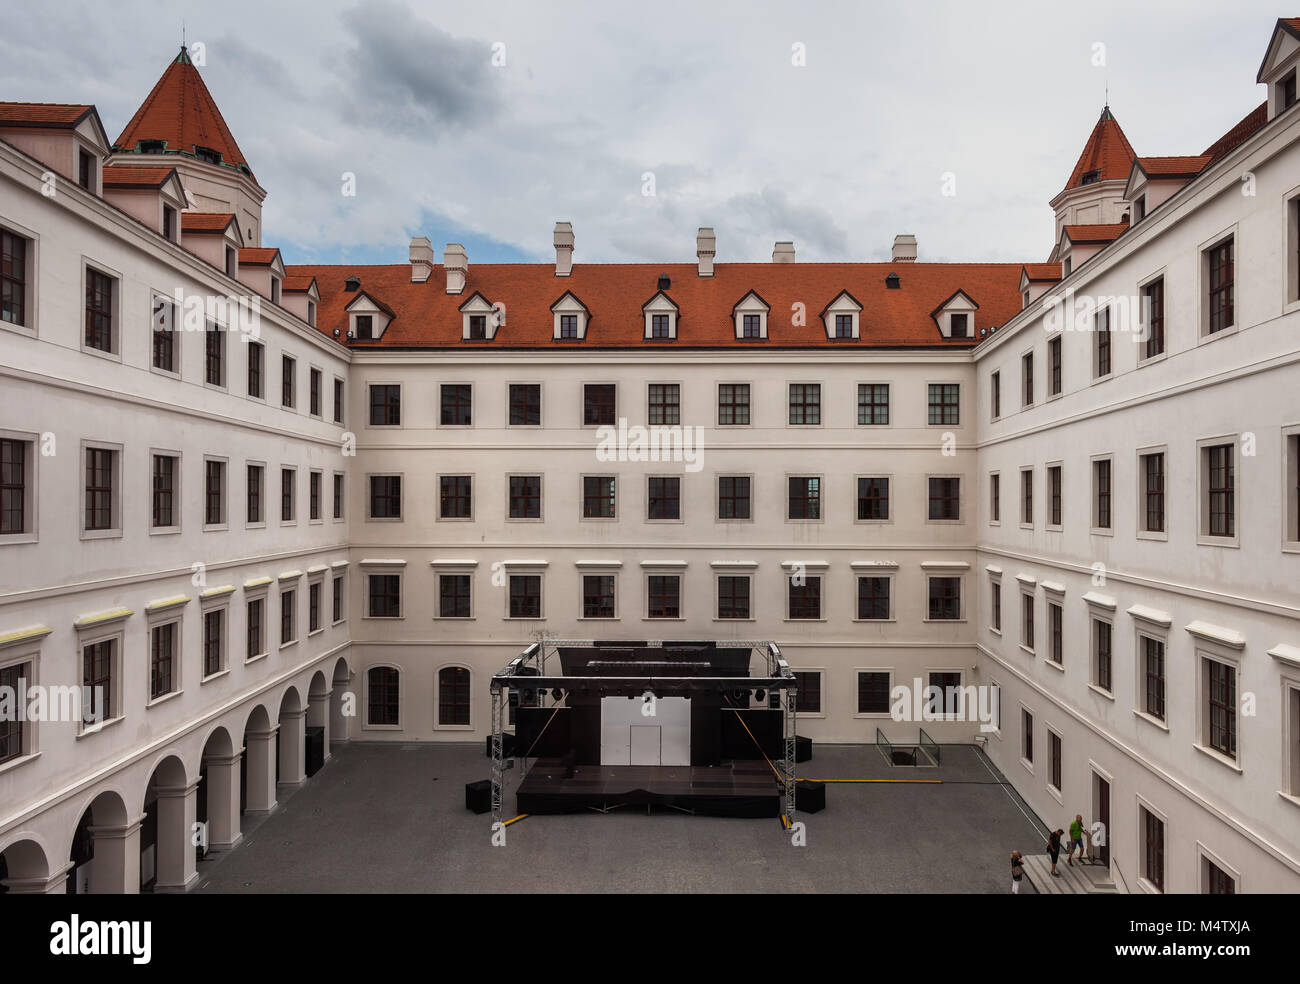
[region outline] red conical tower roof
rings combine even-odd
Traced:
[[[1066,185],[1065,190],[1080,186],[1085,175],[1097,172],[1097,181],[1116,180],[1128,179],[1136,155],[1121,127],[1107,105],[1088,139]]]
[[[186,49],[182,47],[177,57],[168,67],[114,144],[114,150],[135,151],[140,140],[165,140],[165,151],[195,156],[197,146],[220,153],[220,163],[245,171],[252,178],[251,170]]]

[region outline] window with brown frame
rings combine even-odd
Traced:
[[[798,619],[821,619],[821,576],[804,575],[800,577],[788,577],[788,617],[793,620]]]
[[[1143,835],[1143,873],[1147,881],[1157,889],[1163,891],[1165,879],[1164,844],[1165,823],[1144,807],[1140,807]]]
[[[471,575],[464,573],[444,573],[439,576],[439,618],[471,618]]]
[[[745,314],[743,317],[742,337],[748,339],[757,339],[762,337],[762,322],[761,315],[755,314]]]
[[[1111,623],[1094,618],[1094,684],[1100,689],[1109,693],[1112,689],[1112,637],[1113,631]]]
[[[281,468],[281,522],[293,522],[296,518],[295,502],[296,498],[296,471],[291,468]]]
[[[996,523],[1000,522],[1000,474],[994,473],[990,475],[990,522]]]
[[[85,529],[89,531],[100,531],[113,529],[115,511],[114,492],[117,452],[110,449],[86,448]]]
[[[1048,340],[1047,346],[1049,365],[1049,396],[1061,395],[1062,389],[1062,342],[1059,335]]]
[[[332,618],[335,623],[345,620],[346,612],[345,580],[343,575],[335,575],[331,580],[332,592]]]
[[[173,677],[177,623],[172,622],[164,625],[154,626],[151,632],[150,673],[150,700],[156,700],[173,692]]]
[[[440,475],[440,499],[439,516],[443,519],[465,519],[472,518],[472,477],[465,475]]]
[[[208,678],[224,669],[224,643],[225,609],[217,609],[203,613],[203,675]]]
[[[29,745],[28,728],[23,716],[11,713],[0,716],[0,764],[18,759],[24,756]],[[26,662],[0,668],[0,693],[8,693],[17,694],[23,690],[25,681],[30,677],[32,663]]]
[[[462,667],[448,667],[440,670],[438,678],[439,692],[439,726],[469,726],[471,719],[470,671]]]
[[[264,345],[259,342],[249,341],[247,345],[248,355],[248,396],[259,399],[264,398]]]
[[[509,422],[511,426],[539,426],[541,422],[541,384],[509,384]]]
[[[616,424],[616,384],[584,384],[583,399],[583,424],[601,426]]]
[[[1098,378],[1109,376],[1112,370],[1111,361],[1111,333],[1110,308],[1105,308],[1097,312],[1095,316],[1095,353],[1094,376]]]
[[[401,386],[396,384],[372,384],[368,386],[370,410],[370,426],[399,426],[401,422]]]
[[[291,408],[295,406],[296,395],[295,388],[296,361],[288,356],[282,356],[282,407]]]
[[[178,457],[170,455],[153,455],[152,495],[152,528],[169,528],[177,525],[176,506]]]
[[[961,578],[934,576],[929,578],[928,589],[928,615],[930,620],[959,620],[961,616]]]
[[[224,461],[207,460],[204,464],[205,468],[205,500],[204,523],[210,526],[225,524],[225,482],[226,474]]]
[[[440,388],[440,426],[469,426],[472,422],[472,385],[467,383],[456,383],[454,384],[442,384]]]
[[[583,617],[590,619],[615,619],[615,576],[611,574],[583,575]]]
[[[883,671],[861,671],[857,673],[858,687],[857,714],[881,714],[889,712],[890,698],[890,673]]]
[[[246,632],[246,659],[251,659],[263,653],[265,648],[264,642],[265,626],[264,622],[265,600],[260,598],[248,601],[246,608],[247,621]]]
[[[1033,471],[1027,469],[1020,472],[1021,482],[1021,523],[1027,525],[1033,525]]]
[[[0,320],[19,326],[27,326],[27,271],[28,239],[7,230],[0,228]]]
[[[518,574],[509,576],[509,612],[511,618],[541,618],[541,574]]]
[[[718,619],[750,619],[750,577],[746,575],[720,575],[717,580],[718,602]]]
[[[1213,334],[1234,326],[1235,291],[1234,246],[1233,238],[1229,237],[1207,251],[1209,273],[1208,290],[1209,314],[1208,333]]]
[[[718,477],[718,515],[720,519],[751,519],[751,480],[749,476],[732,476],[724,475]]]
[[[795,670],[793,674],[797,684],[797,705],[799,713],[816,714],[822,713],[821,689],[821,671],[799,671]]]
[[[1063,609],[1061,605],[1049,602],[1048,606],[1050,643],[1049,658],[1059,666],[1063,664]]]
[[[889,519],[890,498],[888,477],[875,476],[873,477],[858,477],[857,482],[857,519],[864,521],[885,521]]]
[[[1033,650],[1035,646],[1035,625],[1034,618],[1035,614],[1034,597],[1030,594],[1022,594],[1021,604],[1022,616],[1022,645],[1029,650]]]
[[[251,524],[258,524],[264,522],[264,496],[265,470],[263,466],[249,464],[246,469],[247,490],[246,499],[246,523]]]
[[[86,347],[110,353],[114,351],[115,332],[114,317],[114,302],[115,280],[110,276],[92,268],[86,268],[85,340]]]
[[[791,425],[817,425],[821,423],[821,389],[820,384],[793,383],[789,385],[788,420]]]
[[[928,424],[955,426],[959,424],[960,416],[960,385],[954,383],[928,384]]]
[[[541,489],[542,479],[540,475],[511,475],[509,479],[509,519],[540,519],[542,506]]]
[[[928,675],[929,686],[936,689],[941,696],[941,703],[940,707],[942,713],[952,715],[960,712],[964,698],[962,691],[962,676],[961,672],[945,671],[931,671]]]
[[[648,584],[648,618],[680,618],[680,575],[651,575],[647,578]]]
[[[990,627],[1000,632],[1002,627],[1001,583],[991,576],[990,581]]]
[[[320,370],[313,368],[309,370],[309,414],[318,417],[322,415],[322,395],[321,391],[322,381],[322,374]]]
[[[95,162],[94,157],[88,152],[84,150],[78,150],[78,184],[87,191],[94,192]]]
[[[486,340],[487,336],[486,325],[486,315],[470,315],[469,320],[469,327],[468,340]]]
[[[677,476],[653,476],[648,479],[648,511],[647,518],[651,520],[677,520],[681,518],[680,506],[681,500],[681,479]]]
[[[321,609],[322,595],[322,581],[318,580],[309,584],[308,593],[309,634],[318,631],[322,628],[322,613]]]
[[[83,700],[83,720],[101,722],[111,720],[115,710],[114,680],[117,658],[117,638],[101,641],[84,647],[82,660]]]
[[[1206,534],[1210,536],[1221,537],[1235,537],[1235,477],[1234,446],[1229,444],[1208,447],[1204,449],[1206,464],[1207,522]]]
[[[1094,505],[1093,524],[1096,529],[1110,529],[1112,524],[1112,512],[1111,507],[1112,483],[1111,468],[1112,462],[1108,459],[1093,461],[1093,473]]]
[[[322,474],[317,471],[310,471],[309,476],[309,521],[317,521],[321,520],[321,496],[322,490],[321,486]]]
[[[345,386],[345,381],[337,378],[333,380],[333,419],[334,423],[342,424],[344,420]]]
[[[718,386],[718,424],[728,426],[750,424],[750,384],[737,384],[725,383]]]
[[[1165,349],[1164,298],[1164,288],[1163,277],[1142,287],[1142,296],[1145,307],[1145,319],[1146,337],[1144,353],[1146,358],[1152,358],[1163,353]]]
[[[1165,455],[1161,453],[1149,453],[1141,456],[1141,461],[1143,480],[1143,529],[1147,532],[1165,532],[1165,480],[1164,467]]]
[[[787,519],[820,519],[821,487],[821,478],[814,476],[793,476],[788,478],[788,502]]]
[[[991,415],[994,420],[998,419],[1001,414],[1001,387],[1000,372],[993,372],[991,375]]]
[[[950,332],[952,339],[969,338],[969,316],[964,313],[955,313],[950,316]]]
[[[890,421],[889,407],[890,401],[890,388],[888,383],[858,384],[858,425],[888,425]]]
[[[928,519],[951,521],[960,519],[960,477],[929,477],[928,482]]]
[[[1022,406],[1027,407],[1032,406],[1034,402],[1034,354],[1030,352],[1022,356],[1022,381],[1023,385]]]
[[[676,425],[680,423],[680,384],[648,384],[648,422],[652,425]]]
[[[575,314],[560,314],[560,339],[578,339],[578,316]]]
[[[583,518],[613,519],[616,515],[615,476],[583,476]]]
[[[1054,732],[1049,731],[1049,784],[1059,791],[1063,789],[1063,757],[1062,738]]]
[[[891,599],[891,578],[879,576],[859,576],[857,580],[858,590],[857,619],[862,620],[886,620],[890,619]]]
[[[1205,869],[1205,894],[1218,895],[1231,895],[1235,894],[1236,883],[1234,878],[1207,858],[1202,858]],[[1291,77],[1292,87],[1292,102],[1294,102],[1294,72]]]
[[[175,329],[176,307],[162,297],[155,297],[153,305],[152,356],[152,368],[167,372],[177,372],[176,357],[176,334]]]
[[[205,332],[205,382],[210,386],[224,387],[225,383],[226,334],[220,326],[214,323],[208,323]]]
[[[1049,526],[1060,527],[1063,523],[1063,465],[1052,465],[1047,468],[1049,508]]]
[[[29,463],[32,451],[32,442],[5,438],[0,440],[0,534],[20,534],[29,532],[30,518],[30,486]]]
[[[392,727],[399,725],[400,715],[400,673],[396,668],[385,666],[370,667],[367,673],[367,723],[372,726]]]
[[[1034,717],[1029,711],[1022,709],[1022,758],[1031,765],[1034,760]]]
[[[1232,759],[1237,758],[1237,715],[1236,672],[1235,667],[1217,660],[1205,658],[1206,690],[1208,707],[1207,726],[1209,747]]]
[[[1141,636],[1144,683],[1144,706],[1146,714],[1163,721],[1166,713],[1165,702],[1165,647],[1163,642],[1147,636]]]
[[[651,337],[655,339],[666,339],[670,338],[670,319],[668,314],[652,314],[651,319]]]
[[[401,574],[371,574],[367,576],[368,586],[368,614],[370,618],[399,618],[401,614]]]
[[[281,589],[280,596],[280,630],[281,645],[286,645],[296,641],[296,589]]]

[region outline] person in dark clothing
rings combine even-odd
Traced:
[[[1050,833],[1048,841],[1048,850],[1051,860],[1051,875],[1060,877],[1057,867],[1057,863],[1061,846],[1061,839],[1064,833],[1063,829],[1057,829]]]
[[[1011,890],[1013,894],[1019,894],[1020,883],[1024,875],[1023,858],[1022,853],[1018,850],[1012,852],[1010,856],[1012,880],[1012,886]]]

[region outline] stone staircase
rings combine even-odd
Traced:
[[[1082,865],[1076,861],[1074,866],[1067,865],[1063,851],[1057,866],[1059,877],[1052,877],[1050,857],[1046,854],[1025,856],[1024,861],[1026,874],[1039,894],[1120,894],[1111,876],[1110,869],[1099,864]]]

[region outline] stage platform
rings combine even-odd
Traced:
[[[703,816],[755,818],[772,818],[780,815],[780,788],[770,766],[763,760],[726,762],[716,766],[617,766],[577,765],[572,777],[566,777],[566,764],[558,758],[539,759],[519,786],[516,797],[518,812],[529,814],[557,814],[648,807],[660,807]]]

